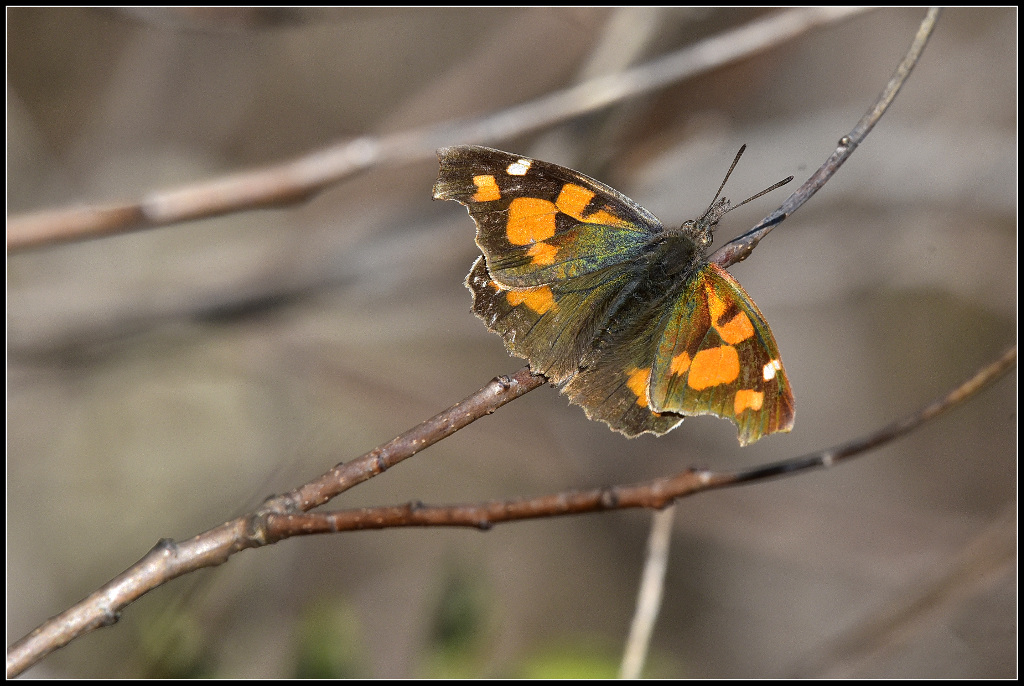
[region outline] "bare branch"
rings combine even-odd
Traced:
[[[675,82],[762,51],[822,25],[844,19],[864,10],[845,8],[806,8],[789,10],[698,43],[629,70],[584,81],[575,86],[502,111],[476,118],[439,124],[381,137],[367,136],[340,143],[290,161],[166,191],[157,191],[139,200],[103,205],[89,205],[11,217],[7,224],[7,247],[9,252],[58,243],[88,239],[252,209],[288,205],[307,200],[320,191],[356,173],[381,164],[433,159],[436,148],[462,141],[489,143],[533,131],[667,86]]]
[[[776,210],[766,217],[748,232],[724,245],[708,258],[725,268],[746,259],[752,252],[761,239],[813,196],[836,172],[868,134],[892,102],[918,61],[935,27],[939,14],[939,8],[932,8],[928,12],[903,60],[877,100],[850,133],[840,139],[838,147],[819,169],[803,184]]]
[[[456,526],[488,529],[501,522],[628,508],[664,508],[676,499],[704,491],[792,475],[817,468],[831,466],[901,437],[942,413],[963,402],[1007,372],[1016,361],[1017,350],[1015,345],[999,359],[981,370],[948,394],[915,413],[862,437],[824,450],[774,463],[737,471],[723,472],[689,469],[675,475],[635,484],[553,494],[525,499],[450,506],[426,506],[415,502],[400,506],[365,508],[333,512],[268,516],[267,535],[274,540],[300,535],[356,530],[420,526]]]
[[[145,557],[76,605],[47,621],[9,648],[7,656],[7,677],[17,676],[47,655],[85,633],[116,622],[122,609],[149,591],[188,572],[221,564],[236,552],[271,543],[264,528],[269,514],[306,511],[329,500],[338,494],[380,473],[544,383],[545,377],[532,374],[527,366],[511,377],[498,377],[472,395],[391,441],[347,463],[339,464],[321,477],[291,492],[269,499],[256,511],[230,521],[181,543],[162,539]]]
[[[674,504],[654,513],[647,545],[647,551],[636,605],[620,667],[619,678],[626,679],[637,679],[641,678],[655,624],[662,604],[665,575],[668,567],[669,549],[675,512]]]
[[[1017,359],[1015,346],[959,387],[920,411],[864,437],[819,452],[747,470],[718,472],[690,469],[675,475],[637,484],[553,494],[529,499],[430,508],[414,502],[406,505],[323,513],[289,514],[295,509],[308,509],[378,473],[545,382],[526,368],[509,379],[495,380],[470,397],[391,442],[327,473],[323,477],[290,493],[270,499],[257,511],[233,520],[179,544],[162,539],[144,558],[82,601],[46,622],[8,649],[7,677],[15,677],[50,653],[82,635],[115,622],[123,608],[152,589],[190,571],[221,564],[236,552],[293,536],[356,530],[416,526],[458,526],[488,529],[499,522],[637,507],[664,508],[677,498],[708,490],[786,476],[834,464],[900,437],[947,410],[963,402],[1007,372]]]

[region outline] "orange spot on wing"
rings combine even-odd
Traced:
[[[476,193],[470,199],[475,202],[487,202],[497,200],[501,198],[501,194],[493,175],[479,175],[473,177],[473,182],[477,189]]]
[[[554,263],[558,252],[558,247],[542,242],[534,244],[526,253],[532,258],[532,263],[538,265],[549,265]]]
[[[555,203],[558,210],[577,220],[582,220],[583,216],[583,212],[595,194],[585,188],[571,183],[568,183],[563,186]]]
[[[688,353],[684,352],[673,357],[670,366],[670,374],[675,375],[680,375],[686,372],[691,363],[691,359]]]
[[[614,226],[625,226],[627,223],[620,218],[604,210],[600,210],[583,218],[583,221],[590,223]]]
[[[650,369],[636,369],[629,373],[626,383],[627,387],[637,396],[636,404],[642,407],[647,407],[648,403],[647,396],[647,391],[651,373]]]
[[[731,346],[722,346],[714,348],[701,350],[696,353],[691,364],[687,380],[688,385],[695,390],[702,390],[709,387],[733,382],[739,376],[740,368],[737,350]]]
[[[595,193],[579,185],[568,183],[563,186],[555,203],[558,210],[573,218],[583,222],[616,226],[626,225],[624,221],[620,218],[603,209],[585,216],[584,211],[595,195]]]
[[[555,307],[555,303],[552,291],[547,285],[539,287],[519,290],[509,290],[506,295],[508,302],[513,306],[517,306],[521,304],[525,304],[527,308],[538,314],[543,314]]]
[[[734,345],[743,341],[754,335],[754,329],[752,323],[746,313],[741,310],[725,323],[720,322],[721,318],[729,308],[729,303],[720,297],[716,289],[710,284],[706,284],[705,290],[710,318],[715,329],[726,343]]]
[[[508,209],[508,221],[506,227],[506,234],[510,243],[514,245],[524,245],[545,240],[555,234],[555,225],[556,209],[554,204],[549,201],[535,198],[521,197],[513,200]]]
[[[753,336],[754,330],[751,322],[749,318],[744,312],[740,311],[734,317],[724,324],[716,322],[715,328],[725,342],[731,345],[739,343]]]
[[[718,321],[727,309],[727,305],[718,295],[713,286],[706,284],[705,291],[711,320],[716,326]]]
[[[736,392],[734,403],[734,414],[738,416],[742,412],[747,409],[756,411],[762,408],[764,393],[757,391],[744,389]]]

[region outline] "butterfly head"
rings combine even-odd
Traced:
[[[699,219],[687,221],[683,224],[679,232],[689,237],[696,245],[701,252],[706,251],[713,242],[713,233],[718,223],[725,214],[792,181],[793,177],[791,176],[733,206],[727,198],[719,196],[746,148],[744,144],[737,153],[711,204]]]
[[[701,252],[706,251],[712,244],[714,231],[722,217],[729,211],[733,209],[728,199],[723,197],[714,201],[700,218],[686,221],[680,228],[680,232],[691,238]]]

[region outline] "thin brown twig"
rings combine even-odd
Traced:
[[[1006,373],[1016,361],[1017,349],[1014,345],[997,360],[981,369],[951,392],[918,411],[866,435],[836,446],[805,455],[748,469],[724,472],[689,469],[674,475],[634,484],[552,494],[525,499],[450,506],[426,506],[417,502],[388,507],[376,507],[317,513],[269,515],[267,523],[267,535],[272,541],[295,536],[357,530],[420,526],[469,527],[486,530],[501,522],[632,508],[663,508],[677,499],[705,491],[793,475],[814,469],[831,466],[899,438],[971,397]]]
[[[765,236],[806,202],[830,179],[864,139],[891,104],[916,65],[935,27],[940,12],[938,8],[930,8],[927,13],[906,55],[876,101],[848,135],[841,137],[837,148],[816,172],[787,198],[779,208],[770,214],[749,231],[726,244],[710,256],[709,260],[725,268],[746,259]]]
[[[368,168],[387,163],[402,163],[433,158],[436,148],[462,141],[494,142],[533,131],[665,87],[680,80],[755,54],[821,25],[848,18],[863,9],[849,8],[805,8],[788,10],[706,40],[625,71],[594,78],[526,103],[485,116],[415,129],[386,136],[366,136],[340,143],[282,163],[242,172],[170,190],[157,191],[141,199],[104,205],[88,205],[9,217],[7,224],[7,248],[9,252],[71,241],[84,240],[246,210],[287,205],[305,201],[327,187]]]
[[[149,591],[173,579],[198,569],[222,564],[239,551],[264,545],[272,541],[266,535],[266,519],[269,515],[306,511],[329,500],[344,491],[380,473],[546,382],[545,377],[532,374],[528,367],[509,377],[499,377],[465,399],[387,443],[349,462],[339,464],[319,478],[288,493],[270,498],[258,509],[180,543],[163,539],[138,562],[80,602],[45,622],[10,647],[7,654],[7,677],[17,676],[47,655],[80,636],[117,621],[120,611]]]
[[[632,620],[626,640],[619,671],[619,679],[641,679],[655,625],[662,606],[665,577],[669,564],[669,551],[675,514],[674,504],[653,514],[641,580]]]
[[[293,508],[312,507],[328,493],[338,493],[378,473],[543,383],[543,377],[532,375],[526,368],[510,379],[494,380],[485,388],[388,444],[348,463],[350,470],[341,465],[316,481],[290,493],[269,499],[261,508],[180,543],[163,539],[142,559],[82,601],[44,623],[8,649],[7,677],[15,677],[50,653],[82,635],[116,622],[122,610],[147,592],[185,573],[226,562],[236,552],[300,535],[409,526],[458,526],[488,529],[499,522],[636,507],[663,508],[678,498],[705,491],[795,474],[839,462],[900,437],[947,410],[963,402],[1006,373],[1016,361],[1016,345],[995,362],[978,371],[971,379],[920,411],[864,437],[819,452],[747,470],[723,472],[690,469],[675,475],[637,484],[554,494],[527,499],[430,508],[417,503],[395,506],[322,513],[296,514]]]

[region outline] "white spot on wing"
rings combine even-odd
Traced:
[[[765,365],[763,369],[763,377],[765,381],[771,381],[775,376],[777,371],[781,369],[781,361],[776,358]]]
[[[506,171],[509,175],[518,176],[523,176],[527,174],[532,164],[532,160],[521,158],[516,162],[510,164]]]

